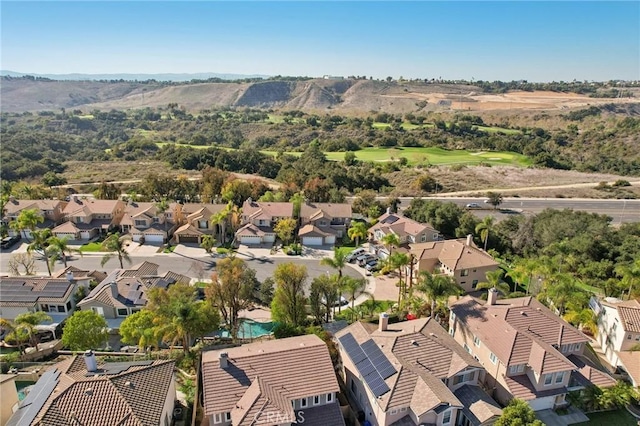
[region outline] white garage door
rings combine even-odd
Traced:
[[[242,236],[241,238],[241,242],[242,244],[251,245],[261,244],[262,241],[260,236]]]
[[[135,242],[139,242],[140,238],[143,234],[137,233],[139,234],[132,234],[132,240]]]
[[[543,398],[536,398],[538,399],[528,401],[529,404],[534,411],[538,411],[546,409],[552,409],[554,404],[554,397],[545,397]]]
[[[271,243],[275,242],[275,234],[265,234],[263,238],[264,242],[267,243]]]
[[[318,246],[323,245],[323,238],[321,237],[303,237],[302,239],[302,243],[303,245],[312,246]]]
[[[163,235],[157,234],[148,234],[150,235],[145,235],[145,238],[146,242],[157,243],[162,243],[164,240]]]
[[[332,235],[333,236],[327,236],[325,239],[325,243],[328,244],[335,244],[335,241],[336,237]]]

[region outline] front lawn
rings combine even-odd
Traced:
[[[102,247],[102,242],[93,242],[82,245],[79,250],[82,252],[100,252],[105,250]]]
[[[637,426],[637,419],[626,410],[625,408],[613,411],[607,411],[587,414],[590,420],[591,421],[576,424],[576,426]]]

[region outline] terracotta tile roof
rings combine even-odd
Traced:
[[[616,304],[619,316],[623,327],[626,332],[640,333],[640,303],[636,300],[630,300]]]
[[[169,209],[173,212],[179,205],[182,210],[183,215],[186,217],[196,212],[201,211],[206,208],[210,214],[206,217],[208,221],[210,216],[219,212],[226,208],[227,204],[198,203],[187,203],[183,204],[175,203],[171,203]]]
[[[5,210],[4,214],[11,215],[15,215],[23,210],[28,209],[32,209],[36,208],[40,210],[54,210],[57,208],[63,209],[67,205],[67,201],[46,199],[47,200],[37,200],[17,199],[13,199],[15,200],[10,200],[6,203],[4,208]]]
[[[463,405],[463,411],[466,417],[470,420],[472,424],[481,424],[488,421],[494,417],[502,415],[502,410],[498,404],[486,393],[477,386],[465,385],[453,392]]]
[[[285,413],[289,411],[293,399],[340,391],[326,344],[314,334],[296,337],[260,342],[222,350],[204,352],[202,356],[202,366],[205,416],[217,413],[232,412],[242,399],[254,407],[260,402],[260,397],[256,398],[257,393],[266,396],[263,401],[274,405]],[[219,358],[221,352],[228,352],[228,368],[221,368]],[[258,384],[253,383],[260,379]]]
[[[169,395],[173,380],[174,361],[149,361],[125,363],[100,364],[96,373],[88,373],[82,356],[75,356],[51,367],[47,372],[55,373],[55,387],[46,387],[42,381],[36,383],[32,392],[45,399],[40,409],[31,404],[20,407],[8,424],[24,426],[31,425],[64,426],[74,424],[82,424],[100,426],[125,425],[137,426],[161,424],[164,407],[167,399],[176,395]]]
[[[411,252],[415,255],[417,260],[423,260],[436,259],[441,263],[445,265],[452,270],[468,269],[481,267],[496,266],[500,265],[488,253],[478,248],[472,243],[468,246],[465,239],[455,239],[442,241],[414,244],[410,244]]]
[[[71,216],[86,214],[87,212],[91,214],[112,214],[119,207],[124,208],[125,204],[120,200],[110,200],[88,199],[84,200],[80,199],[78,200],[73,200],[67,204],[63,211],[64,214]]]
[[[572,372],[572,376],[579,382],[586,386],[593,384],[601,388],[614,386],[616,384],[616,380],[612,378],[609,374],[599,369],[588,359],[586,357],[574,354],[569,354],[568,359],[574,364],[576,371]]]
[[[261,227],[257,226],[252,223],[248,223],[243,226],[236,232],[236,236],[263,236],[266,234],[275,232],[271,227]]]
[[[143,262],[122,271],[121,276],[124,277],[129,277],[152,276],[158,276],[158,271],[159,265],[147,261]]]
[[[80,232],[80,230],[76,225],[76,224],[70,221],[68,221],[63,223],[52,229],[53,234],[54,233],[76,233]]]
[[[271,220],[275,217],[293,217],[293,204],[286,202],[257,202],[250,199],[245,201],[242,207],[242,214],[248,221],[262,219]]]
[[[640,384],[640,351],[618,351],[618,356],[624,367],[627,372],[631,377],[636,384]]]
[[[392,232],[400,236],[411,235],[416,236],[425,231],[433,233],[438,233],[435,229],[429,225],[420,223],[396,213],[386,213],[378,218],[378,222],[376,224],[369,228],[368,232],[372,234],[377,230],[381,231],[385,234]]]
[[[190,223],[186,223],[178,228],[174,233],[174,235],[183,236],[194,236],[205,235],[204,233]]]
[[[0,277],[0,306],[32,306],[39,302],[54,302],[58,304],[64,304],[67,300],[74,289],[74,284],[65,279],[49,277]]]
[[[331,404],[307,408],[296,412],[296,419],[299,420],[305,419],[302,423],[306,426],[344,426],[345,424],[340,407],[337,401]]]
[[[521,374],[523,375],[511,376],[505,376],[504,379],[509,393],[515,398],[522,399],[526,401],[538,398],[568,393],[567,387],[556,388],[547,390],[537,391],[531,382],[527,375]]]
[[[68,266],[68,267],[55,272],[51,275],[55,278],[66,278],[66,273],[70,272],[74,274],[74,279],[79,279],[90,278],[96,280],[98,283],[105,279],[107,275],[106,272],[93,270],[95,271],[82,270],[74,266]]]
[[[326,232],[315,226],[311,224],[308,224],[302,227],[301,227],[298,233],[299,236],[316,237],[324,237],[332,235],[336,235],[330,232]]]
[[[311,220],[316,220],[323,216],[330,218],[352,218],[352,206],[348,203],[305,203],[301,205],[300,216],[302,218],[308,218]]]

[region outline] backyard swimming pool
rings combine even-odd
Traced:
[[[251,319],[246,319],[241,319],[237,337],[238,339],[250,339],[273,334],[273,330],[278,323],[271,321],[262,322]],[[230,338],[231,336],[229,330],[220,330],[215,333],[215,337],[224,338]]]

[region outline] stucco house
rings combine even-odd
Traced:
[[[635,387],[640,387],[640,302],[633,300],[623,301],[617,298],[607,297],[602,299],[592,298],[589,305],[597,317],[598,330],[597,337],[607,361],[614,367],[624,370]]]
[[[231,425],[236,426],[264,424],[269,425],[282,425],[301,424],[313,426],[344,426],[344,420],[337,399],[339,387],[327,345],[315,334],[253,343],[219,350],[205,351],[202,355],[202,367],[203,411],[209,425]]]
[[[415,244],[410,244],[410,251],[414,259],[414,272],[413,276],[417,278],[420,271],[426,271],[436,274],[445,274],[453,277],[458,284],[467,292],[475,290],[477,284],[486,280],[486,273],[495,270],[499,267],[499,263],[492,258],[488,253],[477,247],[473,242],[470,234],[466,239],[456,239]]]
[[[208,235],[219,236],[219,226],[211,222],[211,217],[225,209],[228,205],[224,204],[190,203],[183,204],[177,203],[172,203],[167,214],[167,220],[176,223],[177,228],[173,234],[173,238],[176,244],[193,243],[201,244],[203,235]]]
[[[123,235],[129,234],[134,242],[139,242],[143,236],[145,242],[154,243],[162,243],[167,241],[175,226],[173,222],[168,219],[167,212],[161,213],[158,209],[156,203],[146,202],[136,202],[130,201],[125,205],[123,217],[119,222]]]
[[[19,216],[22,211],[32,209],[38,210],[44,221],[36,226],[39,229],[50,229],[61,223],[64,217],[63,212],[67,204],[67,201],[57,200],[21,200],[11,196],[4,206],[4,210],[2,213],[2,221],[8,226]],[[30,230],[22,230],[21,236],[27,239],[31,239],[31,234]],[[7,233],[12,237],[18,234],[10,226]]]
[[[71,200],[66,206],[63,212],[65,222],[57,226],[51,232],[59,238],[67,237],[71,240],[82,241],[87,241],[97,236],[106,234],[108,230],[119,226],[121,220],[124,213],[125,203],[121,200],[82,199],[73,195]]]
[[[276,234],[273,228],[279,220],[287,218],[293,218],[293,203],[283,202],[262,202],[254,201],[250,198],[243,203],[242,210],[241,221],[242,225],[235,234],[236,241],[242,244],[248,245],[271,244],[275,242]]]
[[[337,239],[341,238],[346,234],[346,230],[349,226],[352,215],[352,209],[350,204],[346,203],[312,203],[306,202],[301,205],[300,214],[300,228],[298,234],[302,245],[311,246],[330,245],[334,245]]]
[[[384,259],[389,255],[388,249],[382,242],[385,235],[392,234],[396,234],[401,246],[405,246],[410,244],[430,242],[440,240],[440,233],[430,225],[417,222],[398,213],[392,213],[388,208],[386,213],[379,217],[377,223],[368,229],[369,240],[376,249],[377,255]]]
[[[483,365],[487,373],[484,384],[494,398],[505,405],[514,397],[524,400],[536,411],[555,408],[567,405],[566,394],[570,391],[579,390],[591,384],[603,387],[612,386],[616,382],[605,372],[600,370],[583,355],[588,338],[532,297],[526,297],[498,300],[498,292],[491,288],[486,302],[468,295],[456,300],[452,298],[449,302],[450,311],[449,332],[460,346]]]
[[[171,360],[141,361],[98,364],[94,355],[90,350],[83,355],[75,355],[50,367],[44,372],[16,411],[6,424],[8,426],[33,426],[40,425],[57,426],[80,425],[107,426],[119,425],[142,426],[151,425],[168,426],[172,425],[176,394],[174,369],[175,361]]]
[[[367,323],[357,322],[335,333],[341,357],[343,378],[351,399],[364,414],[365,420],[375,426],[413,426],[425,424],[440,425],[491,425],[501,414],[501,408],[478,385],[484,381],[485,372],[481,364],[459,346],[435,320],[426,318],[390,324],[387,313],[382,313],[378,325]]]

